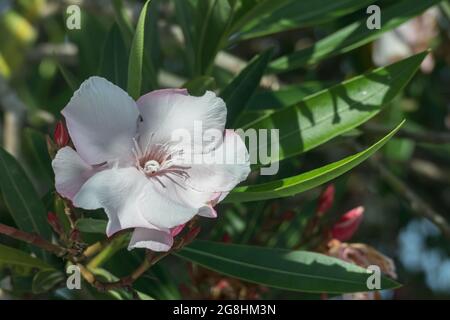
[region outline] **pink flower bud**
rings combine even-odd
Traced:
[[[54,140],[58,148],[62,148],[66,146],[69,142],[69,135],[66,127],[62,121],[58,121],[55,128],[54,135]]]
[[[332,206],[334,201],[335,188],[333,184],[329,184],[331,185],[327,186],[320,196],[317,211],[318,216],[323,216],[325,212],[329,210]]]
[[[360,206],[349,211],[342,216],[336,224],[332,227],[331,232],[333,238],[342,241],[346,241],[352,237],[357,230],[359,226],[362,221],[363,217],[364,207]]]

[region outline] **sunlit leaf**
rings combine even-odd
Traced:
[[[241,202],[263,200],[291,196],[318,186],[327,182],[345,173],[364,161],[383,146],[400,128],[404,122],[399,125],[389,134],[367,149],[354,155],[328,165],[322,167],[296,176],[257,185],[239,187],[233,190],[224,201],[227,202]]]
[[[306,98],[300,103],[289,107],[283,108],[263,118],[248,124],[243,128],[264,129],[279,129],[279,160],[291,157],[314,148],[354,128],[370,119],[382,110],[382,106],[388,104],[402,89],[406,85],[417,70],[428,52],[424,52],[383,68],[379,68],[367,73],[353,78],[331,88],[320,92]],[[259,151],[269,150],[278,141],[273,141],[271,146],[259,146]],[[276,162],[277,153],[267,155]],[[255,152],[251,147],[250,153]]]
[[[415,0],[412,6],[410,0],[404,0],[382,9],[382,25],[381,29],[370,30],[367,26],[367,18],[365,18],[353,23],[342,29],[320,40],[310,47],[300,50],[289,55],[278,58],[269,65],[269,70],[276,73],[283,72],[304,66],[314,64],[324,59],[341,54],[362,46],[378,38],[384,33],[393,29],[424,11],[428,8],[440,2],[440,0]]]
[[[282,289],[305,292],[332,293],[368,292],[367,281],[371,274],[365,269],[338,259],[316,253],[303,251],[293,251],[278,249],[218,243],[206,241],[196,241],[175,254],[178,256],[220,273],[247,281]],[[388,278],[382,276],[381,283],[381,289],[397,288],[400,284]]]

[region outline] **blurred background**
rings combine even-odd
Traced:
[[[252,106],[278,104],[267,99],[266,92],[280,90],[293,93],[294,101],[375,67],[385,65],[430,48],[431,52],[405,90],[378,116],[367,124],[316,149],[281,164],[279,176],[285,177],[341,159],[386,133],[402,119],[407,118],[406,128],[370,160],[334,181],[335,194],[333,204],[325,214],[330,224],[352,208],[363,206],[364,212],[362,221],[350,242],[369,245],[394,261],[399,281],[405,286],[393,292],[383,292],[383,298],[403,299],[422,298],[427,299],[450,298],[450,233],[448,228],[450,218],[450,1],[443,2],[374,41],[349,52],[329,58],[311,66],[264,78],[258,93],[251,101]],[[73,92],[67,80],[77,84],[92,75],[114,76],[103,70],[105,52],[121,60],[126,71],[128,58],[123,44],[107,40],[116,17],[112,0],[73,1],[65,0],[0,0],[0,140],[5,149],[19,159],[40,195],[44,198],[54,186],[45,136],[52,136],[62,108],[66,105]],[[323,187],[287,199],[221,207],[217,221],[206,221],[202,236],[224,242],[247,243],[286,248],[316,248],[301,245],[302,237],[311,218],[316,213],[320,194],[324,191]],[[230,44],[217,55],[211,73],[214,83],[211,88],[222,88],[257,54],[272,46],[274,58],[311,46],[319,40],[356,20],[367,17],[365,7],[331,21],[312,27],[295,28]],[[179,11],[174,1],[158,0],[158,15],[150,19],[155,31],[147,53],[158,67],[158,87],[179,87],[192,78],[193,72],[187,62]],[[170,270],[181,268],[187,269],[174,286],[179,297],[307,298],[307,295],[292,294],[259,288],[184,264],[176,266],[170,258],[164,261]],[[81,29],[68,30],[66,8],[72,4],[80,5],[82,15]],[[135,22],[143,5],[142,1],[123,1],[125,14]],[[0,222],[15,225],[4,203],[0,198]],[[272,18],[283,20],[283,11],[277,11]],[[15,242],[0,236],[0,243],[10,244]],[[440,226],[433,222],[433,217],[444,221]],[[388,5],[396,1],[371,1]],[[0,272],[0,280],[6,275],[8,270]],[[154,86],[148,81],[147,88]]]

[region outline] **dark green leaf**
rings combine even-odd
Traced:
[[[127,90],[131,97],[136,99],[140,96],[142,88],[143,74],[144,63],[146,68],[145,71],[148,72],[153,73],[153,78],[157,78],[153,67],[150,63],[145,62],[144,56],[145,42],[145,30],[146,22],[148,14],[150,0],[148,0],[145,4],[141,12],[133,39],[132,43],[129,57],[128,70],[128,85]]]
[[[79,231],[87,233],[96,233],[105,234],[106,232],[107,221],[105,220],[96,219],[88,218],[83,218],[76,221],[76,227]]]
[[[331,21],[362,8],[366,7],[376,0],[304,0],[300,1],[296,0],[288,1],[268,1],[273,3],[272,6],[277,2],[283,2],[282,6],[278,5],[277,8],[268,8],[275,10],[268,11],[263,15],[248,20],[241,30],[237,30],[239,40],[249,39],[298,28],[313,26]]]
[[[308,172],[292,177],[257,185],[240,187],[233,190],[224,201],[227,202],[241,202],[263,200],[291,196],[313,188],[325,183],[343,174],[367,159],[384,145],[400,128],[404,122],[403,122],[390,133],[382,139],[367,149],[363,151],[336,162]]]
[[[195,67],[196,75],[204,75],[209,73],[217,53],[225,44],[228,36],[230,24],[232,17],[232,9],[228,1],[214,0],[201,0],[196,2],[196,32],[199,32],[198,38],[195,42],[196,46],[196,54]]]
[[[24,171],[18,162],[8,153],[4,149],[0,148],[0,187],[7,207],[16,224],[21,230],[32,233],[36,233],[48,240],[51,238],[51,231],[46,219],[46,211],[44,206]],[[37,249],[34,251],[42,256],[42,251]]]
[[[255,91],[258,87],[272,54],[272,50],[268,50],[260,55],[255,57],[239,74],[222,92],[221,96],[224,100],[227,106],[228,113],[227,118],[227,123],[232,126],[236,124],[239,116],[246,108],[248,102]]]
[[[32,284],[32,292],[35,294],[39,294],[47,292],[53,289],[58,285],[65,281],[65,274],[58,270],[54,270],[48,269],[50,270],[43,270],[39,272],[34,276]]]
[[[19,267],[27,269],[38,269],[43,270],[54,269],[52,267],[42,260],[31,256],[30,254],[16,249],[11,247],[5,246],[0,243],[0,268],[7,267]]]
[[[317,42],[311,47],[295,52],[292,54],[278,58],[269,65],[269,70],[276,73],[283,72],[304,66],[314,64],[324,59],[341,54],[362,46],[378,38],[384,33],[393,29],[432,6],[440,2],[440,0],[415,0],[412,6],[410,0],[403,0],[389,7],[381,9],[382,15],[382,28],[378,30],[371,30],[366,26],[367,18],[357,21]]]
[[[126,63],[129,59],[128,51],[120,31],[118,25],[114,24],[108,34],[103,51],[103,53],[100,70],[100,75],[125,90],[127,87],[128,69]]]
[[[264,129],[279,129],[279,160],[291,157],[316,147],[354,128],[370,119],[380,111],[382,106],[390,102],[402,89],[408,82],[417,70],[428,52],[424,52],[383,68],[379,68],[375,70],[348,80],[327,90],[322,91],[306,98],[299,104],[284,108],[252,123],[248,124],[245,128]],[[276,154],[267,156],[276,162]],[[259,152],[265,152],[260,145]],[[256,150],[250,150],[250,154],[254,154]]]
[[[271,249],[259,247],[227,244],[204,241],[195,241],[175,254],[178,256],[220,273],[247,281],[282,289],[305,292],[330,293],[339,293],[362,292],[370,291],[367,287],[367,281],[370,273],[365,269],[338,259],[316,253],[303,251],[293,251],[278,249]],[[397,288],[400,284],[388,278],[382,276],[381,283],[381,289]]]

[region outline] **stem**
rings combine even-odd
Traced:
[[[399,193],[406,199],[409,201],[412,211],[418,216],[424,217],[429,220],[439,228],[444,236],[448,239],[450,239],[450,227],[446,220],[442,215],[438,213],[424,200],[416,193],[410,188],[400,179],[391,172],[388,168],[383,165],[378,161],[371,159],[370,164],[378,169],[383,179],[395,190]]]
[[[75,252],[71,252],[74,250],[67,249],[60,246],[54,244],[35,234],[31,234],[3,224],[0,224],[0,234],[3,234],[15,239],[20,240],[50,252],[60,257],[64,256],[69,253],[70,254],[75,254]]]
[[[402,128],[398,131],[396,135],[397,137],[410,139],[418,142],[435,144],[450,143],[450,134],[441,132],[429,132],[431,131],[423,132],[414,132],[410,130]],[[374,124],[366,124],[363,126],[363,130],[369,133],[382,134],[386,134],[390,132],[390,129],[380,125]]]

